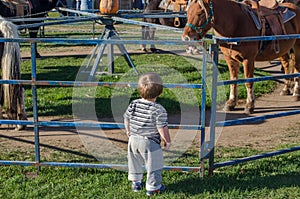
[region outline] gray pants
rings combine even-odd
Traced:
[[[151,140],[146,137],[133,135],[129,137],[128,150],[128,170],[129,168],[128,179],[131,181],[141,181],[143,177],[143,162],[145,165],[147,173],[146,188],[147,191],[151,191],[159,189],[161,187],[162,179],[162,172],[164,163],[163,154],[161,147],[159,144]]]

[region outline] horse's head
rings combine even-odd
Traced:
[[[199,40],[210,30],[212,26],[213,14],[212,6],[212,2],[208,0],[194,0],[188,5],[187,12],[187,22],[183,32],[182,39],[186,41],[195,40]]]

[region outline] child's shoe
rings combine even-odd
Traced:
[[[156,194],[158,194],[164,192],[166,188],[164,185],[161,185],[160,189],[155,190],[151,191],[147,191],[146,194],[146,195],[150,197]]]
[[[142,188],[142,183],[140,182],[132,182],[132,191],[137,192],[139,192]]]

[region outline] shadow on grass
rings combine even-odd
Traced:
[[[300,186],[300,182],[299,180],[300,176],[299,172],[294,171],[283,174],[272,175],[272,172],[266,174],[266,176],[253,175],[252,173],[244,173],[242,176],[237,173],[229,175],[225,174],[216,174],[212,177],[202,179],[198,176],[193,176],[185,177],[185,179],[179,180],[172,184],[168,184],[168,192],[177,194],[179,193],[183,193],[191,195],[197,195],[205,192],[214,193],[227,193],[233,190],[238,190],[239,192],[259,190],[262,189],[279,189],[285,187],[291,187]],[[181,174],[184,175],[189,175],[187,174]]]

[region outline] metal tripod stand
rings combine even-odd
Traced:
[[[109,75],[114,73],[114,51],[113,44],[105,44],[101,43],[103,44],[97,44],[95,48],[93,50],[92,55],[90,58],[88,62],[87,67],[89,67],[91,63],[93,58],[95,57],[95,60],[92,67],[90,72],[89,73],[88,81],[92,81],[93,80],[102,58],[104,54],[105,49],[107,46],[107,53],[108,71]],[[105,27],[99,39],[106,40],[112,39],[116,40],[120,40],[120,38],[117,33],[115,28],[114,27],[114,22],[111,18],[107,20],[103,20],[104,23],[105,21]],[[127,51],[124,45],[125,44],[114,44],[118,47],[121,52],[125,57],[126,61],[130,67],[134,70],[137,75],[139,73],[138,72]],[[98,53],[96,52],[99,51]]]

